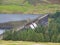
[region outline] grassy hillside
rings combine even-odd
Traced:
[[[14,4],[18,5],[22,4],[24,0],[3,0],[2,3],[2,4],[6,5],[4,4],[10,4],[8,5]]]
[[[57,1],[60,2],[60,1],[58,1],[58,0],[56,1],[56,0],[0,0],[0,2],[2,5],[0,5],[0,13],[9,13],[10,14],[10,13],[19,13],[20,14],[24,13],[24,14],[45,14],[45,13],[53,13],[53,12],[56,12],[56,10],[60,10],[60,4],[55,4],[55,2],[57,2]],[[52,1],[54,2],[54,4],[52,4]]]
[[[60,43],[53,43],[45,42],[47,43],[39,42],[33,42],[21,41],[0,41],[0,45],[60,45]]]
[[[56,4],[60,4],[60,0],[2,0],[2,4],[18,4],[19,5],[27,2],[31,4],[36,4],[41,3],[39,4],[44,3]]]
[[[21,6],[11,5],[0,5],[0,13],[10,13],[8,14],[12,13],[16,13],[23,14],[21,13],[28,14],[42,14],[49,13],[53,13],[57,11],[58,10],[60,10],[60,5],[56,4],[53,5],[49,4],[45,5],[33,6],[29,4],[25,4],[25,6]]]

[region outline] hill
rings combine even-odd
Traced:
[[[41,4],[60,4],[60,0],[0,0],[2,4],[12,4],[19,5],[23,4],[27,2],[30,4],[34,5]]]
[[[26,14],[39,14],[52,13],[57,12],[55,11],[60,10],[60,0],[0,0],[0,13],[8,13],[8,14],[12,13],[16,14],[14,13],[23,14],[21,13]]]

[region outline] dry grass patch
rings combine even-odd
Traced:
[[[45,43],[41,42],[35,42],[23,41],[5,41],[1,40],[0,43],[0,45],[60,45],[60,43],[49,43],[47,42],[48,43],[43,42]]]

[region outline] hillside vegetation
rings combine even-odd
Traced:
[[[53,4],[60,4],[60,0],[0,0],[2,4],[19,4],[17,5],[23,4],[27,2],[33,5],[42,4],[50,4],[48,3]]]
[[[60,43],[47,43],[35,42],[23,41],[6,41],[0,40],[0,45],[60,45]]]
[[[60,4],[58,3],[59,4],[55,3],[52,4],[52,1],[55,2],[60,2],[60,1],[56,0],[58,1],[54,0],[51,0],[53,1],[49,0],[0,0],[0,13],[10,13],[8,14],[12,13],[16,13],[23,14],[21,13],[26,14],[39,14],[52,13],[57,12],[55,11],[60,10]]]
[[[1,5],[0,8],[0,13],[8,13],[8,14],[12,13],[15,14],[13,13],[24,14],[42,14],[49,13],[53,13],[57,11],[58,10],[60,10],[60,5],[55,4],[53,5],[49,4],[45,5],[33,6],[29,5],[31,4],[26,4],[25,6],[21,6],[11,5]]]

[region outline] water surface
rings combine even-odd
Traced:
[[[34,19],[40,15],[36,15],[26,14],[0,14],[0,23],[2,23],[12,21],[16,21],[25,20],[29,18],[32,19]]]
[[[0,23],[3,23],[11,21],[19,21],[29,19],[34,19],[38,17],[39,16],[41,15],[28,14],[0,14]],[[4,31],[5,30],[0,29],[0,33],[1,35]]]

